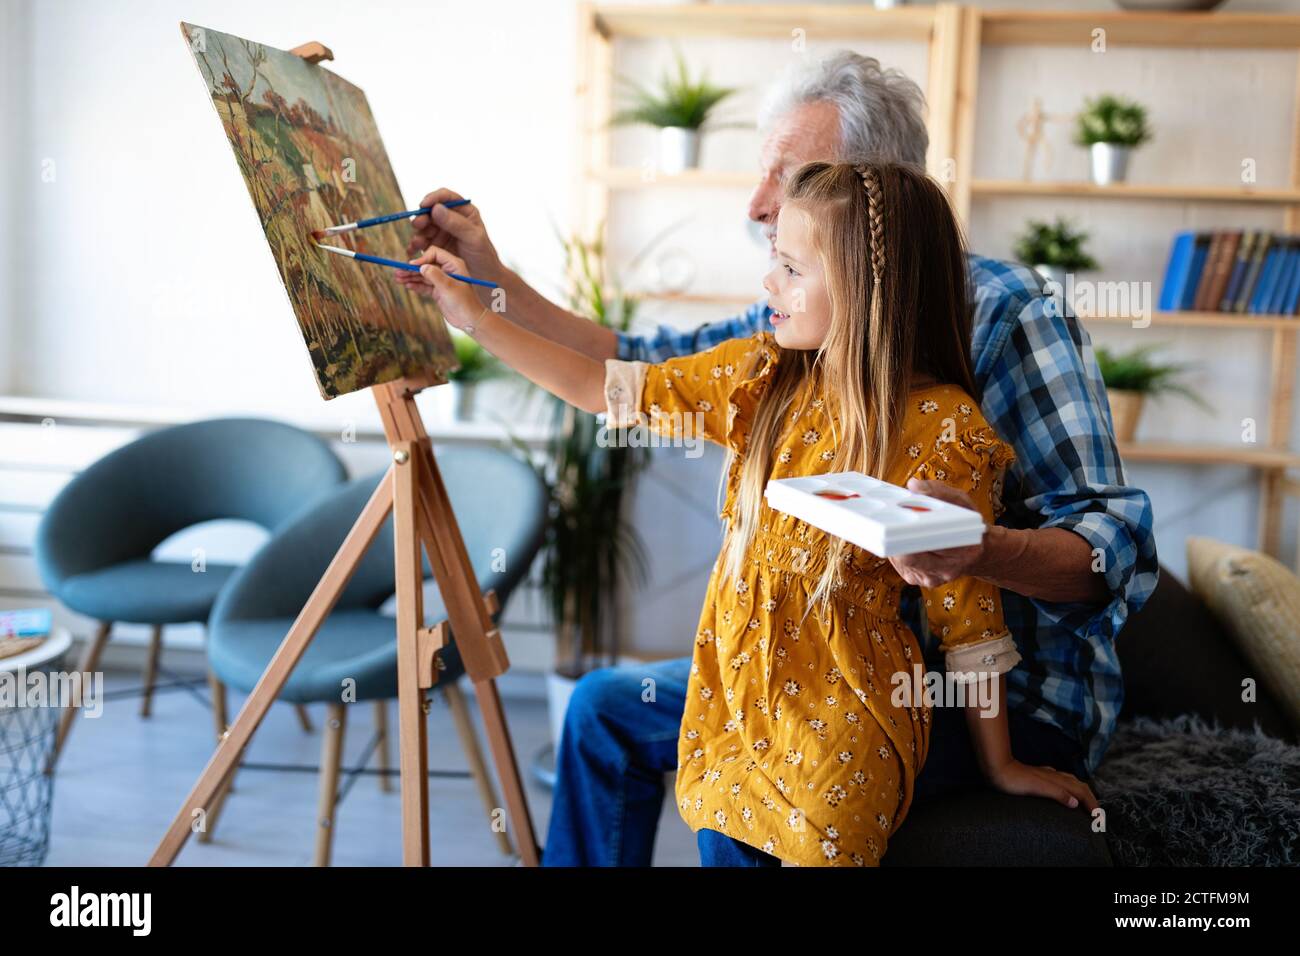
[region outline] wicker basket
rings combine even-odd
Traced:
[[[9,658],[33,649],[45,641],[46,635],[32,637],[0,636],[0,659]]]

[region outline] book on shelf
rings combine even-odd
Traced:
[[[1219,230],[1209,232],[1181,231],[1174,236],[1158,300],[1159,311],[1217,312],[1259,315],[1295,315],[1300,297],[1300,236],[1253,230]]]
[[[0,610],[0,639],[9,638],[25,638],[46,636],[52,628],[52,612],[47,608],[34,608],[35,609]]]

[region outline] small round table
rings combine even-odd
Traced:
[[[39,698],[33,693],[29,697],[30,675],[57,669],[71,644],[71,635],[64,629],[55,629],[41,644],[27,651],[0,660],[0,866],[40,866],[48,850],[54,777],[45,771],[52,754],[60,711],[52,688],[46,686]]]

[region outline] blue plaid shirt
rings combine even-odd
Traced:
[[[1127,486],[1114,438],[1106,394],[1087,332],[1074,317],[1057,308],[1032,269],[971,254],[968,259],[974,309],[972,355],[985,418],[1015,449],[1017,459],[1005,483],[1003,525],[1014,528],[1066,528],[1082,536],[1093,548],[1112,596],[1106,605],[1040,601],[1003,590],[1004,615],[1023,660],[1006,675],[1008,706],[1057,727],[1081,744],[1089,771],[1095,771],[1114,731],[1123,700],[1123,684],[1114,640],[1129,616],[1145,603],[1157,583],[1158,568],[1150,498],[1141,490]],[[619,335],[618,358],[655,362],[708,349],[726,340],[771,329],[766,301],[759,301],[741,315],[684,332],[664,325],[650,336]]]

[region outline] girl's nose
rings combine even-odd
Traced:
[[[771,295],[775,295],[775,289],[773,283],[774,270],[770,270],[764,277],[762,281],[763,288]]]

